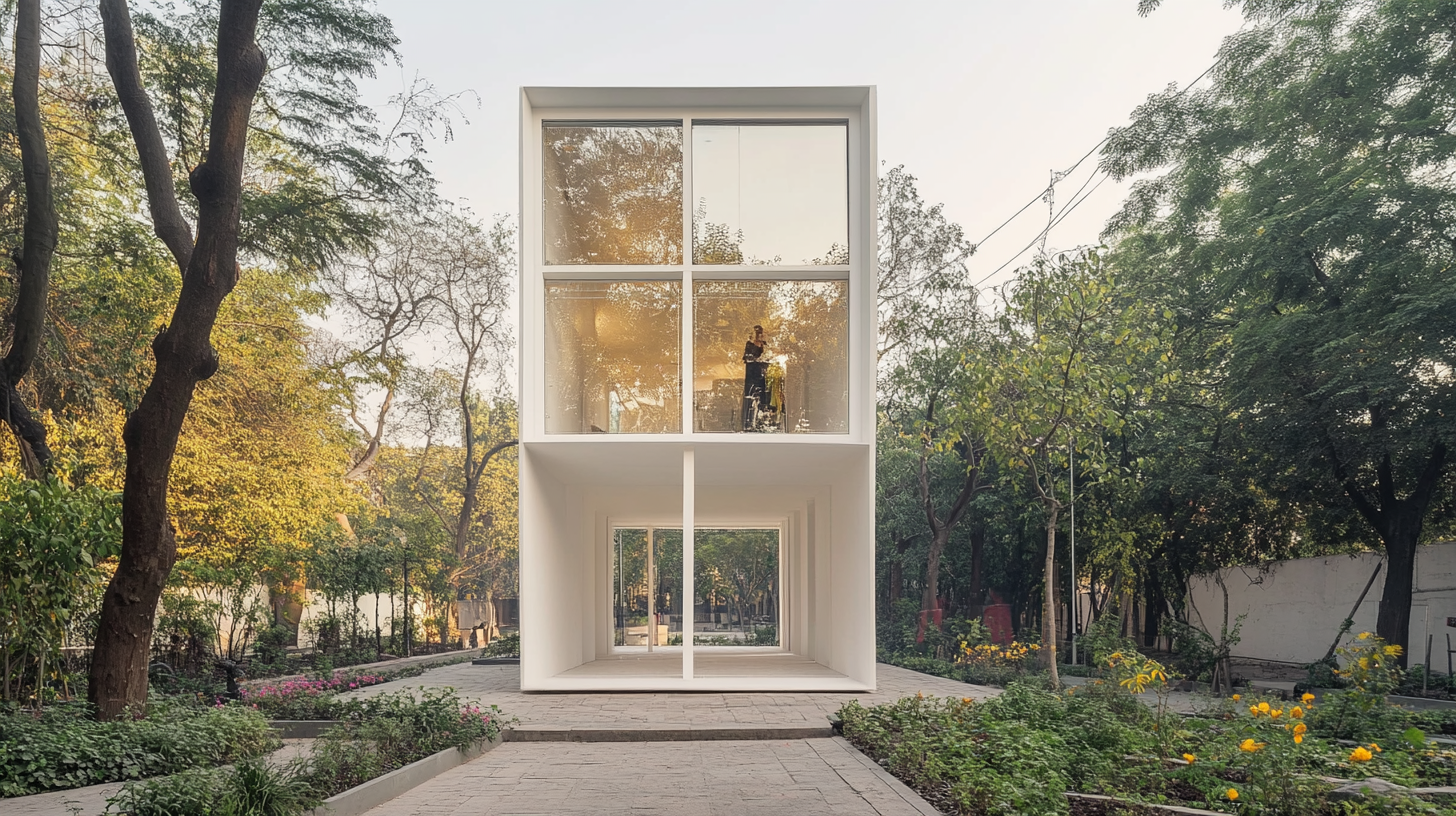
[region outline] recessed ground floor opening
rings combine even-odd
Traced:
[[[874,688],[872,456],[868,446],[699,444],[694,446],[612,442],[595,445],[578,441],[568,445],[528,443],[522,446],[521,611],[523,690],[784,690],[861,691]]]

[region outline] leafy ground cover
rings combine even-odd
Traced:
[[[452,689],[421,689],[418,698],[405,691],[346,703],[337,712],[345,722],[315,741],[310,756],[280,769],[261,763],[241,763],[231,768],[214,768],[131,783],[109,801],[108,812],[145,816],[297,816],[329,797],[445,749],[463,748],[478,741],[497,738],[508,720],[495,706],[483,707],[462,702]],[[230,704],[226,709],[252,711],[247,704]]]
[[[184,699],[152,702],[145,718],[97,722],[86,716],[85,707],[75,703],[50,706],[38,712],[19,711],[0,715],[0,796],[9,797],[175,773],[193,768],[217,765],[259,756],[280,745],[263,714],[250,708],[235,706],[215,708]]]
[[[1099,676],[1089,686],[1056,691],[1037,678],[1013,681],[1002,695],[987,701],[914,697],[870,709],[853,702],[841,710],[845,736],[946,813],[979,816],[994,814],[1066,814],[1073,811],[1065,792],[1101,794],[1147,803],[1169,803],[1234,813],[1284,816],[1365,816],[1369,814],[1456,813],[1452,800],[1436,801],[1406,792],[1338,801],[1331,793],[1344,781],[1376,777],[1407,788],[1456,785],[1456,752],[1425,740],[1431,718],[1386,704],[1383,694],[1399,679],[1393,652],[1376,638],[1362,635],[1343,650],[1342,661],[1352,688],[1316,704],[1311,696],[1292,703],[1232,696],[1203,716],[1181,716],[1166,706],[1170,680],[1161,664],[1134,652],[1115,652],[1100,660]],[[1151,707],[1133,695],[1157,691],[1160,704]],[[1096,812],[1106,806],[1080,803],[1076,812]]]

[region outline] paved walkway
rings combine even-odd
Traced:
[[[854,816],[934,816],[939,812],[840,738],[781,741],[738,741],[661,743],[507,743],[368,812],[366,816],[505,816],[509,814],[562,814],[566,816]]]
[[[841,738],[822,738],[657,742],[509,742],[369,812],[368,816],[505,816],[509,814],[659,814],[665,816],[741,816],[745,814],[783,814],[787,816],[934,816],[936,810]],[[854,698],[869,706],[915,695],[987,698],[999,692],[881,664],[875,693],[521,693],[518,666],[475,666],[467,664],[434,669],[425,674],[351,693],[364,696],[422,687],[451,687],[467,699],[496,705],[519,720],[518,732],[548,732],[553,729],[597,729],[643,731],[688,727],[733,728],[765,735],[764,729],[823,727],[832,713]]]
[[[597,693],[524,693],[519,690],[519,667],[461,664],[427,671],[424,675],[369,687],[350,695],[365,696],[421,687],[452,687],[465,699],[499,706],[503,712],[518,719],[520,728],[543,729],[550,728],[688,726],[824,726],[828,716],[855,698],[868,705],[890,702],[921,692],[928,696],[985,698],[999,694],[999,690],[926,675],[885,664],[878,664],[878,691],[871,693],[745,692],[649,693],[609,692]]]

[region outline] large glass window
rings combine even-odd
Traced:
[[[705,264],[831,265],[848,263],[848,131],[845,123],[789,124],[693,124],[694,263]]]
[[[780,586],[779,529],[697,529],[694,534],[694,642],[696,646],[780,646],[779,625]]]
[[[847,433],[848,429],[848,281],[820,281],[709,280],[694,283],[694,318],[693,387],[695,431],[703,432]]]
[[[546,282],[546,432],[551,433],[681,433],[681,283],[674,281]]]
[[[618,647],[657,647],[682,644],[683,601],[682,594],[683,538],[681,529],[647,528],[616,528],[612,536],[614,645]]]
[[[683,139],[681,123],[547,123],[543,128],[543,210],[544,256],[546,264],[677,264],[682,262],[683,206]]]

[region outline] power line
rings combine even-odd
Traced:
[[[1028,250],[1037,244],[1046,235],[1098,189],[1111,175],[1103,174],[1101,179],[1082,198],[1069,202],[1052,222],[1019,251],[1005,262],[975,283],[972,288],[976,288],[1017,260]],[[1089,182],[1096,173],[1088,178]]]
[[[1034,204],[1052,194],[1057,183],[1071,174],[1084,162],[1106,144],[1111,137],[1110,132],[1066,170],[1053,176],[1055,180],[974,245],[978,249],[985,242],[1005,228]],[[1104,174],[1101,180],[1079,200],[1073,194],[1073,199],[1030,243],[993,271],[976,282],[973,287],[977,287],[1009,265],[1040,241],[1057,225],[1110,177]],[[1183,86],[1178,95],[1186,94],[1192,87],[1205,78],[1224,61],[1221,55],[1195,78]],[[1294,13],[1293,8],[1273,24],[1278,24]],[[1077,192],[1080,193],[1097,173],[1095,171]],[[1247,24],[1247,20],[1239,28],[1240,33]]]

